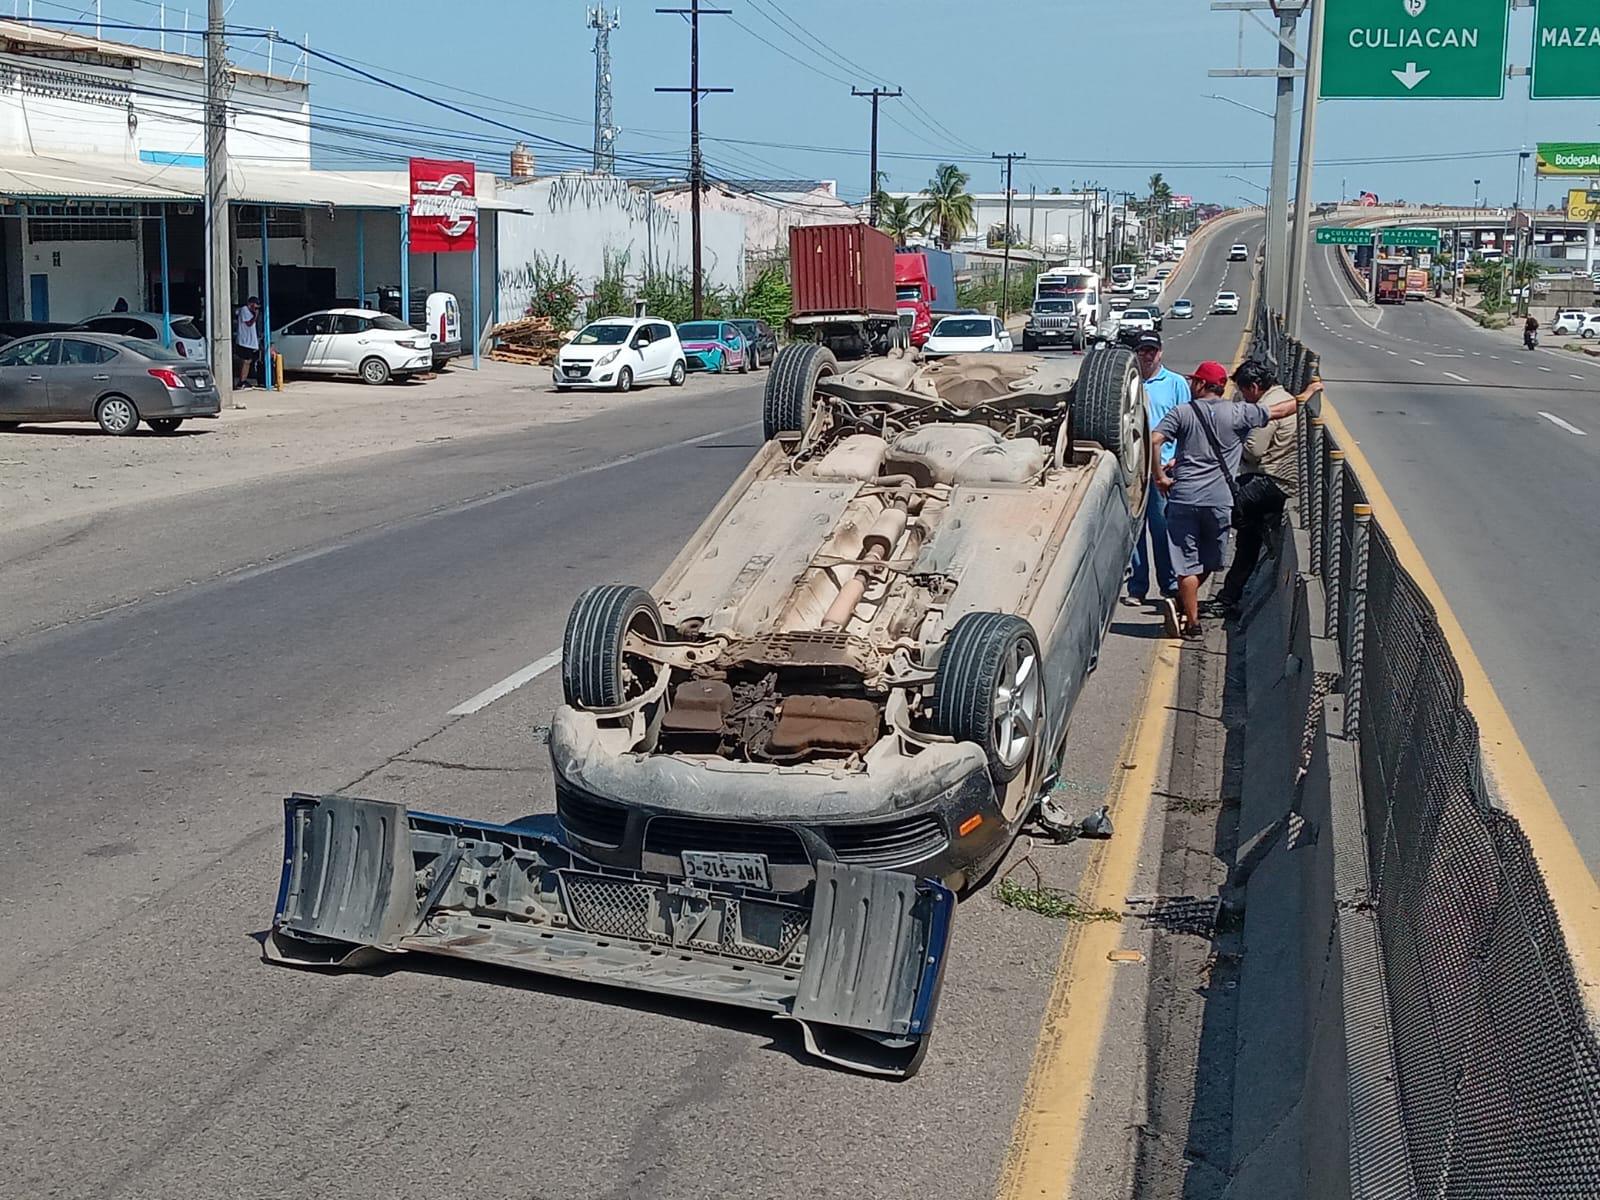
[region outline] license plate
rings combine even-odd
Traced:
[[[681,860],[686,878],[693,881],[735,884],[771,890],[767,856],[761,854],[716,852],[681,851]]]
[[[584,374],[584,368],[572,366],[565,368],[566,374],[570,377],[578,377]]]

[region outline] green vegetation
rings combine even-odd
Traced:
[[[935,175],[924,190],[924,197],[914,210],[914,217],[925,230],[937,230],[939,244],[946,249],[976,225],[973,196],[965,190],[970,177],[953,163],[938,164]]]
[[[998,883],[997,894],[1000,902],[1010,907],[1033,912],[1048,918],[1087,923],[1108,921],[1121,922],[1122,915],[1112,910],[1088,908],[1079,903],[1075,897],[1060,889],[1042,885],[1029,887],[1005,877]]]
[[[604,253],[602,274],[596,280],[593,293],[582,306],[585,322],[607,317],[632,315],[636,301],[643,300],[648,314],[676,324],[693,318],[692,285],[689,271],[654,274],[643,280],[628,278],[628,255]],[[714,286],[703,289],[703,314],[708,319],[754,316],[781,330],[789,315],[791,299],[786,260],[777,260],[763,267],[745,291]],[[549,316],[560,330],[576,321],[581,297],[574,274],[558,259],[540,260],[533,265],[536,297],[551,297],[529,306],[527,316]]]
[[[581,294],[575,274],[560,256],[549,256],[536,252],[528,267],[532,294],[524,313],[526,317],[547,317],[557,331],[569,329],[576,323],[579,314]]]
[[[957,285],[957,298],[959,306],[985,311],[992,305],[998,313],[1001,296],[1001,277],[999,272],[982,274],[974,279]],[[1035,264],[1016,264],[1013,269],[1007,289],[1005,311],[1015,312],[1031,308],[1039,269]]]
[[[904,197],[895,197],[881,191],[877,197],[877,227],[894,239],[896,245],[903,246],[911,236],[923,231],[915,216],[910,201]]]

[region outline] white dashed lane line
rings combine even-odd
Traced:
[[[1570,374],[1569,377],[1573,379],[1580,380],[1584,380],[1588,377],[1578,374]]]
[[[1442,372],[1446,377],[1460,382],[1465,383],[1471,382],[1466,378],[1450,372]]]
[[[1427,366],[1422,360],[1416,359],[1410,359],[1409,361],[1415,365],[1422,366]]]
[[[1544,372],[1551,372],[1552,368],[1545,366],[1539,365],[1537,369]]]
[[[1540,410],[1539,415],[1558,427],[1577,436],[1588,436],[1585,431],[1551,413]]]

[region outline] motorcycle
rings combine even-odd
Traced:
[[[1524,332],[1524,345],[1527,350],[1536,350],[1538,347],[1538,335],[1536,331],[1529,330]]]

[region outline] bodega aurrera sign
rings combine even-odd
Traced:
[[[1509,0],[1324,0],[1324,43],[1321,96],[1327,98],[1401,99],[1406,98],[1500,98],[1504,92]]]

